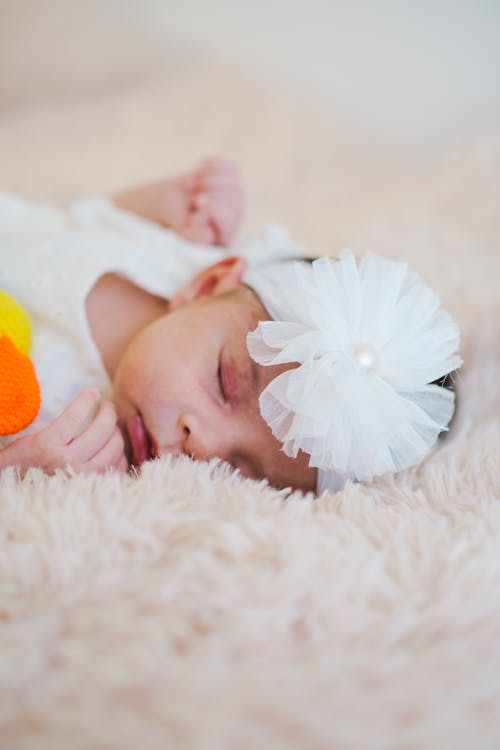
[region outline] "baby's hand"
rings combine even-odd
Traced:
[[[231,241],[241,220],[243,196],[237,169],[231,162],[213,158],[202,161],[194,172],[180,179],[184,190],[187,202],[184,220],[176,230],[188,240],[204,244],[225,245]]]
[[[57,468],[71,467],[78,472],[95,472],[102,473],[112,467],[120,472],[127,472],[128,463],[124,453],[124,444],[123,437],[117,425],[117,418],[114,405],[108,401],[102,402],[96,414],[92,416],[100,397],[98,390],[88,388],[83,391],[53,422],[36,434],[20,438],[0,453],[0,468],[9,465],[18,466],[22,472],[31,467],[38,467],[50,474]]]
[[[208,245],[227,245],[233,237],[241,219],[243,199],[238,170],[231,162],[217,158],[203,160],[191,173],[150,184],[115,195],[113,201],[120,207],[172,229],[185,238],[196,243]]]

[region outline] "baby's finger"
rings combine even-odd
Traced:
[[[214,206],[219,206],[223,209],[231,210],[240,216],[242,212],[242,201],[241,196],[237,193],[219,190],[212,193],[205,192],[201,192],[193,196],[191,203],[192,209],[207,213],[213,212]]]
[[[115,428],[117,419],[116,410],[113,404],[109,401],[105,401],[101,405],[99,410],[93,421],[82,434],[72,441],[70,447],[76,460],[80,462],[87,462],[107,443]]]
[[[207,213],[194,210],[188,216],[186,225],[180,232],[186,239],[192,242],[205,245],[214,245],[216,238],[216,234],[210,218]]]
[[[238,177],[230,173],[207,173],[199,176],[197,184],[197,189],[200,191],[221,191],[229,193],[241,193],[242,189]]]
[[[90,460],[85,463],[85,470],[90,471],[103,472],[110,468],[115,467],[120,460],[124,452],[124,441],[123,436],[118,427],[116,426],[109,439]]]
[[[45,428],[42,432],[62,445],[67,445],[81,432],[97,407],[100,396],[100,392],[95,388],[87,388],[78,395],[54,421]]]
[[[201,210],[208,215],[215,235],[215,244],[222,245],[226,244],[231,238],[238,225],[240,214],[239,207],[231,203],[222,202],[215,196],[208,196],[206,201],[204,201],[204,206]]]
[[[198,175],[213,173],[225,173],[234,175],[238,175],[239,171],[235,163],[227,159],[216,157],[209,158],[206,158],[200,161],[197,166],[196,171]]]

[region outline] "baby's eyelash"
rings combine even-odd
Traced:
[[[227,395],[225,391],[221,362],[219,361],[218,369],[217,374],[218,384],[220,393],[225,403],[227,400]]]

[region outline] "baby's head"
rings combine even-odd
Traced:
[[[428,451],[453,414],[453,395],[431,383],[457,367],[458,330],[448,314],[439,308],[437,297],[404,266],[367,255],[358,265],[351,254],[344,254],[339,262],[325,258],[313,263],[284,262],[256,271],[247,271],[244,259],[232,257],[204,270],[170,299],[168,313],[142,330],[127,348],[115,375],[115,400],[131,463],[137,465],[155,455],[184,453],[202,461],[216,456],[238,468],[244,476],[268,479],[272,486],[312,490],[338,486],[339,476],[365,479],[416,464]]]
[[[114,398],[130,462],[137,465],[157,454],[187,454],[200,460],[218,457],[238,468],[245,477],[267,478],[274,487],[292,486],[304,490],[315,490],[317,469],[309,466],[308,456],[301,453],[294,458],[283,454],[281,442],[275,438],[259,411],[259,396],[271,380],[291,366],[284,364],[267,367],[258,364],[250,357],[247,347],[247,334],[270,317],[255,292],[241,281],[247,266],[242,258],[230,257],[202,271],[170,300],[167,314],[142,330],[131,342],[117,369],[114,382]]]

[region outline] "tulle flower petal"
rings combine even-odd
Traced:
[[[338,261],[325,257],[312,262],[288,264],[266,276],[264,271],[250,273],[248,283],[256,290],[274,320],[261,322],[246,338],[251,357],[261,365],[296,363],[300,365],[274,377],[258,399],[262,415],[288,456],[295,457],[300,450],[310,454],[310,465],[327,472],[334,472],[360,480],[371,480],[374,476],[395,472],[418,463],[428,452],[451,419],[454,408],[454,393],[430,383],[460,366],[458,328],[450,315],[440,307],[439,299],[406,264],[393,262],[368,252],[359,263],[350,251],[344,250]]]

